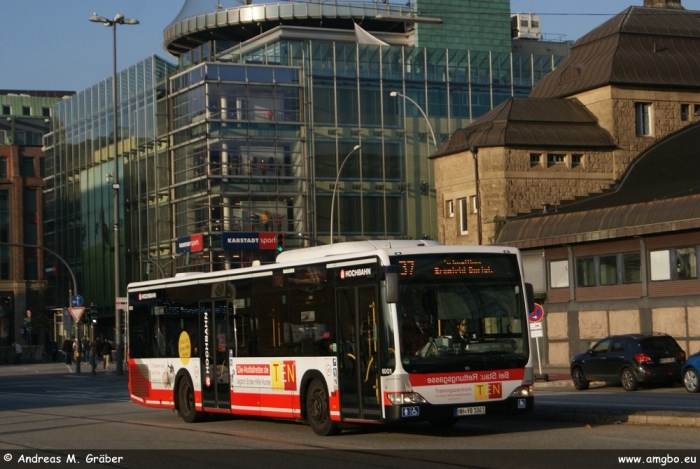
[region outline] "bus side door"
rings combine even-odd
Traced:
[[[377,322],[379,317],[377,313],[377,285],[342,288],[337,289],[337,300],[339,340],[339,383],[342,419],[378,420],[381,418],[381,393],[378,370]]]
[[[201,320],[200,329],[202,335],[200,343],[205,345],[201,348],[202,371],[201,375],[202,383],[202,396],[204,408],[213,409],[225,409],[230,411],[231,401],[231,392],[229,362],[229,352],[234,346],[232,304],[228,301],[222,299],[200,301]]]

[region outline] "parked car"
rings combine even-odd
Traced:
[[[700,367],[700,352],[696,352],[695,354],[691,355],[683,366],[681,370],[682,381],[687,391],[692,393],[696,393],[700,392],[700,383],[699,379]]]
[[[577,390],[587,390],[591,381],[619,381],[626,391],[635,391],[641,383],[673,383],[680,380],[682,366],[686,360],[686,355],[673,337],[663,333],[646,333],[609,336],[599,341],[589,350],[573,357],[570,367],[571,377]]]

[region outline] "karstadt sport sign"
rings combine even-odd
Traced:
[[[222,235],[222,246],[224,250],[273,250],[277,248],[277,233],[273,232],[224,232]]]

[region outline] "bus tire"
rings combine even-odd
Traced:
[[[306,394],[306,418],[314,433],[320,436],[330,436],[339,434],[340,430],[339,426],[331,420],[330,415],[328,394],[325,384],[322,380],[315,378],[310,384]]]
[[[186,376],[179,380],[177,398],[178,408],[178,413],[185,422],[190,423],[205,421],[208,415],[204,412],[200,412],[196,411],[194,395],[194,389],[191,381],[189,377]]]

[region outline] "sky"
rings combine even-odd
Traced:
[[[121,25],[117,27],[117,68],[121,70],[153,54],[174,62],[174,58],[163,50],[163,30],[177,17],[185,2],[179,0],[0,0],[0,90],[47,90],[80,91],[112,75],[112,29],[87,20],[94,13],[109,18],[118,13],[139,20],[140,25]],[[511,12],[539,13],[543,33],[548,40],[575,40],[631,5],[642,6],[644,0],[511,0]],[[681,0],[687,10],[700,10],[700,0]],[[217,0],[191,0],[213,10]],[[220,1],[224,6],[236,4],[234,0]]]

